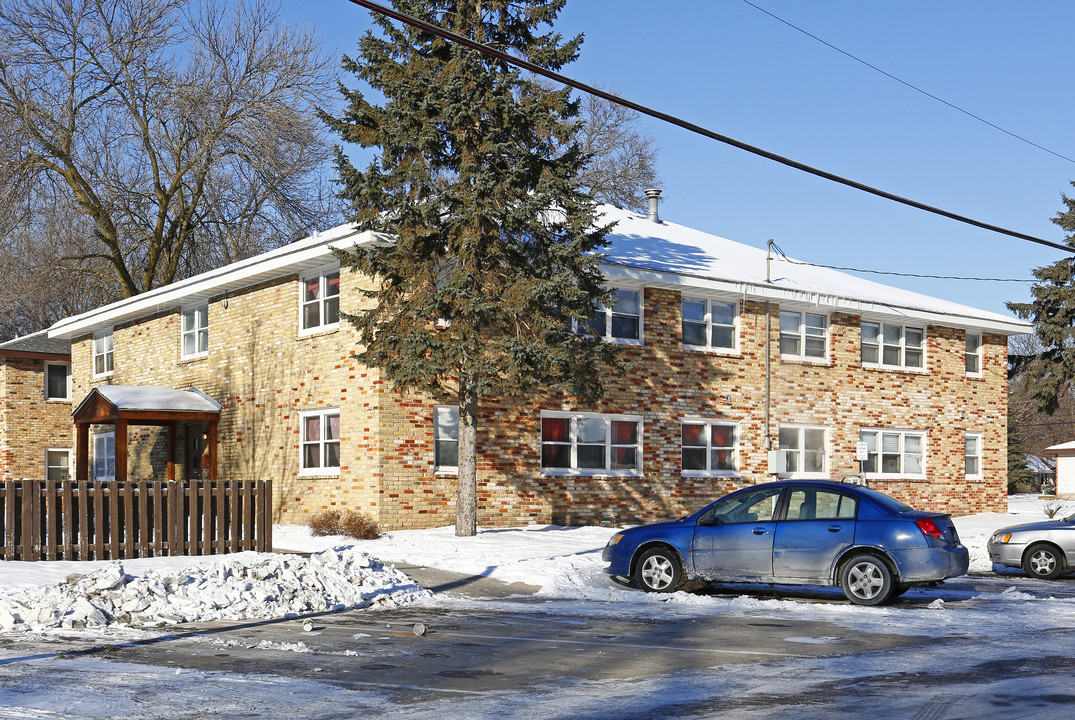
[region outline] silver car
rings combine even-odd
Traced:
[[[1063,574],[1075,571],[1075,514],[1065,518],[1006,527],[993,533],[987,546],[992,563],[1023,569],[1029,576],[1042,579],[1054,579]]]

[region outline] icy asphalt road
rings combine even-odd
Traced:
[[[1004,590],[1075,597],[1075,579],[1046,584],[1019,577],[969,577],[949,582],[939,591],[912,591],[895,606],[893,618],[913,626],[926,613],[950,613],[951,631],[941,636],[860,630],[841,621],[803,620],[784,613],[748,612],[635,617],[612,604],[576,600],[560,601],[526,595],[526,588],[410,568],[416,580],[441,591],[441,604],[380,612],[343,612],[316,616],[313,631],[305,632],[299,620],[185,625],[156,636],[0,636],[1,718],[353,718],[370,714],[403,718],[564,718],[745,717],[816,718],[881,716],[891,718],[1061,717],[1075,700],[1070,684],[1074,630],[1042,631],[1020,622],[1004,633]],[[846,605],[838,591],[751,588],[749,595],[833,607]],[[719,587],[707,591],[715,598],[743,594],[743,588]],[[947,599],[944,610],[929,609],[940,593]],[[420,622],[427,630],[416,636],[413,626]]]

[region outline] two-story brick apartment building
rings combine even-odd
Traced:
[[[595,406],[552,394],[488,401],[479,410],[479,525],[621,522],[682,514],[731,489],[770,479],[783,461],[784,476],[839,478],[859,471],[856,448],[866,448],[862,467],[870,484],[916,505],[962,513],[1003,509],[1006,492],[1006,337],[1030,327],[1011,318],[878,284],[832,270],[776,260],[767,268],[766,251],[605,206],[606,220],[616,220],[604,269],[616,303],[598,311],[594,327],[611,342],[621,343],[633,366]],[[389,528],[438,526],[453,522],[457,412],[448,399],[398,395],[375,370],[355,362],[356,335],[339,314],[360,307],[364,278],[341,271],[331,251],[391,239],[342,227],[271,252],[57,323],[49,335],[71,341],[76,406],[96,384],[196,387],[220,403],[219,475],[273,479],[278,520],[298,522],[326,508],[362,510]],[[109,427],[102,425],[92,446],[107,454]]]
[[[72,452],[71,439],[71,396],[70,341],[50,337],[44,331],[0,343],[0,481],[34,478],[66,479],[69,475]]]

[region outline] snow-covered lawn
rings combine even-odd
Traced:
[[[358,541],[344,537],[312,537],[304,526],[278,526],[273,530],[276,548],[315,554],[309,559],[296,555],[246,553],[198,558],[159,558],[124,561],[122,565],[106,562],[0,562],[0,630],[31,630],[106,625],[150,626],[178,622],[284,617],[336,608],[395,607],[414,602],[438,602],[390,565],[405,563],[541,586],[538,594],[552,601],[594,601],[627,604],[636,612],[640,606],[742,611],[780,602],[783,612],[846,616],[846,607],[754,599],[744,596],[697,596],[679,592],[674,599],[650,596],[608,583],[600,554],[613,528],[541,526],[483,530],[474,538],[457,538],[452,527],[429,530],[392,532],[375,541]],[[1045,519],[1044,503],[1033,496],[1012,496],[1007,514],[991,513],[955,518],[962,541],[971,551],[971,573],[992,570],[984,547],[991,532],[1002,526]],[[1063,611],[1052,611],[1075,621],[1075,600],[1065,600]],[[858,608],[857,618],[883,619]],[[1006,600],[1015,601],[1035,597],[1008,593]],[[1075,512],[1074,503],[1060,514]]]

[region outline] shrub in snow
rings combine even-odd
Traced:
[[[398,607],[432,595],[401,572],[353,548],[330,549],[307,558],[295,555],[244,553],[228,556],[207,567],[192,566],[181,570],[156,570],[138,578],[126,575],[118,562],[86,575],[72,575],[63,583],[24,590],[0,599],[0,630],[7,631],[97,627],[112,625],[157,626],[177,623],[222,620],[268,619],[317,612],[373,607]]]
[[[371,517],[359,512],[351,512],[343,513],[337,510],[323,512],[312,517],[309,524],[312,535],[317,536],[342,535],[364,540],[371,540],[379,538],[381,534],[378,524]]]

